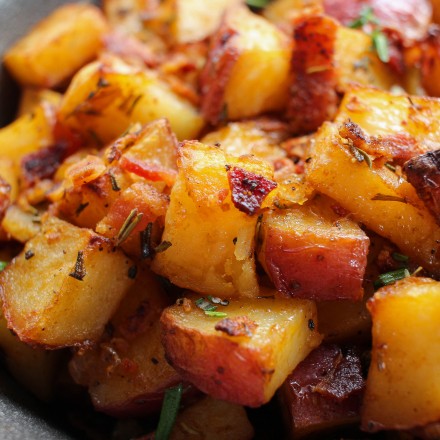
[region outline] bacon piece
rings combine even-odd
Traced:
[[[365,381],[362,375],[362,367],[359,354],[353,349],[343,350],[337,345],[322,345],[316,349],[303,361],[297,367],[287,379],[280,390],[280,397],[287,418],[287,422],[294,434],[299,436],[323,429],[343,426],[358,421]]]
[[[332,120],[336,113],[339,100],[336,91],[337,83],[335,69],[333,62],[337,29],[338,25],[333,19],[322,16],[312,16],[301,20],[296,24],[294,32],[295,46],[292,62],[292,69],[294,80],[291,90],[291,96],[287,110],[287,117],[291,124],[291,128],[294,134],[305,134],[315,131],[324,121]]]
[[[264,199],[271,191],[277,187],[277,183],[265,178],[265,177],[253,173],[237,167],[228,170],[228,176],[229,184],[232,194],[232,200],[236,208],[249,215],[254,215],[259,209]]]

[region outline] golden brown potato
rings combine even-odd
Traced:
[[[406,429],[423,426],[440,420],[440,378],[439,374],[440,356],[440,336],[438,326],[440,315],[440,283],[428,278],[408,278],[380,289],[368,305],[373,321],[373,340],[372,357],[367,382],[362,414],[362,429],[372,432],[383,429]]]
[[[170,436],[170,440],[250,440],[254,438],[254,430],[247,417],[245,409],[243,407],[207,396],[189,407],[184,409],[177,417]]]
[[[179,174],[170,196],[170,205],[166,215],[163,241],[170,245],[165,251],[158,253],[153,261],[152,269],[159,274],[168,278],[176,285],[196,291],[215,295],[219,293],[229,296],[235,295],[253,297],[259,292],[256,275],[254,256],[254,235],[260,209],[265,197],[276,185],[271,179],[273,174],[271,166],[267,163],[251,157],[244,156],[240,158],[225,155],[221,148],[211,147],[194,141],[184,143],[179,149]]]
[[[227,314],[226,318],[217,318],[208,316],[192,302],[190,310],[183,305],[175,305],[166,309],[161,318],[162,338],[167,358],[173,367],[195,386],[213,397],[248,406],[255,407],[268,402],[287,376],[308,353],[320,343],[321,339],[316,326],[316,307],[312,301],[292,299],[288,300],[280,299],[262,298],[260,299],[232,300],[226,307],[220,306],[219,311]],[[191,296],[193,302],[198,296]]]
[[[19,206],[14,204],[8,208],[1,223],[2,228],[9,237],[22,243],[25,243],[37,234],[41,228],[39,216],[34,212],[27,212]]]
[[[50,146],[54,141],[54,136],[53,132],[55,124],[55,116],[53,107],[47,103],[43,103],[35,108],[33,112],[20,117],[10,124],[0,129],[0,156],[12,160],[16,168],[24,155],[31,153]]]
[[[34,348],[20,341],[17,336],[13,334],[7,326],[6,320],[1,313],[0,320],[0,348],[7,366],[9,370],[16,380],[24,386],[40,399],[44,401],[48,401],[52,399],[55,393],[55,389],[57,376],[60,366],[62,355],[61,351],[49,351],[39,348]]]
[[[263,16],[273,23],[284,26],[291,24],[295,18],[312,10],[318,12],[322,11],[322,0],[273,0],[263,9]]]
[[[4,59],[5,64],[14,77],[24,85],[42,87],[53,87],[72,76],[76,71],[96,56],[101,46],[101,37],[107,30],[107,24],[101,12],[97,7],[87,4],[69,4],[59,8],[35,27],[6,52]]]
[[[213,36],[207,62],[201,76],[202,112],[206,120],[213,124],[223,121],[255,116],[268,111],[281,109],[285,103],[287,95],[289,68],[291,50],[288,38],[272,24],[242,6],[229,9],[226,14],[219,29]]]
[[[26,342],[51,348],[55,348],[80,344],[88,340],[95,340],[100,337],[106,323],[133,282],[130,276],[131,261],[119,250],[115,248],[113,243],[90,230],[78,228],[55,218],[49,218],[44,221],[41,232],[27,242],[24,249],[0,275],[0,287],[8,326],[16,332],[20,339]],[[112,279],[109,284],[109,273]]]
[[[384,166],[369,165],[362,155],[355,156],[356,151],[340,137],[337,126],[325,123],[316,139],[315,145],[306,171],[308,180],[318,190],[332,198],[348,211],[353,213],[353,217],[378,234],[390,240],[415,262],[434,274],[440,274],[440,261],[436,255],[439,250],[440,230],[434,219],[417,196],[413,187],[403,179]]]
[[[70,372],[76,382],[87,387],[96,410],[116,416],[139,416],[157,412],[161,406],[164,390],[179,383],[181,379],[174,369],[169,366],[164,357],[164,350],[160,340],[159,319],[163,309],[170,303],[155,275],[140,266],[135,274],[135,282],[128,292],[121,305],[108,324],[106,333],[95,346],[77,351],[70,363]]]
[[[143,124],[159,118],[167,118],[173,130],[179,139],[191,139],[195,137],[202,127],[203,123],[202,119],[192,104],[174,93],[168,84],[161,80],[153,70],[140,70],[114,58],[106,58],[102,61],[91,63],[79,71],[72,81],[62,101],[60,111],[60,118],[67,126],[77,129],[82,133],[93,137],[102,146],[122,135],[131,124],[139,122]]]
[[[334,202],[323,197],[319,197],[301,206],[284,210],[270,211],[264,214],[260,228],[260,237],[262,241],[258,256],[261,263],[277,289],[283,296],[317,300],[318,301],[342,299],[360,300],[363,295],[362,282],[366,269],[369,239],[355,222],[335,213],[336,206]]]
[[[62,94],[58,92],[49,89],[45,89],[32,87],[26,87],[22,89],[17,116],[22,116],[33,112],[41,103],[46,102],[52,105],[56,108],[60,103],[62,98]]]
[[[208,37],[218,29],[223,15],[229,7],[240,4],[242,0],[212,0],[208,2],[201,0],[172,0],[168,2],[173,12],[171,26],[171,30],[173,38],[178,44],[182,44],[194,42],[202,40]]]

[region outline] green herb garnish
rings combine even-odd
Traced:
[[[394,252],[391,255],[394,260],[400,262],[406,263],[409,261],[409,257],[406,255],[400,253]]]
[[[373,43],[373,46],[380,60],[385,63],[388,63],[390,59],[389,52],[389,45],[387,36],[381,31],[376,29],[371,35]]]
[[[69,273],[69,276],[74,278],[79,281],[82,281],[86,275],[86,272],[84,260],[84,252],[82,251],[78,251],[77,258],[73,272]]]
[[[205,311],[205,315],[209,317],[222,318],[227,317],[227,313],[214,311]]]
[[[370,156],[363,150],[351,144],[349,146],[350,151],[359,163],[365,161],[369,168],[371,169],[372,167],[372,161]]]
[[[246,0],[246,4],[251,7],[257,8],[261,8],[259,9],[266,7],[270,2],[270,0]]]
[[[6,267],[8,264],[8,262],[2,261],[0,261],[0,271],[3,271]]]
[[[131,233],[143,217],[143,213],[138,213],[138,209],[134,208],[130,213],[124,222],[117,236],[116,245],[118,246],[128,238]]]
[[[155,440],[168,440],[171,433],[179,410],[181,398],[183,393],[183,387],[181,383],[176,387],[170,388],[166,390],[163,402],[159,421],[157,429],[154,436]]]
[[[377,289],[383,286],[385,286],[393,283],[397,281],[405,278],[410,276],[410,272],[405,268],[401,269],[389,272],[379,275],[378,279],[374,282],[374,287]]]
[[[379,22],[377,18],[374,14],[373,9],[371,6],[367,6],[362,8],[360,12],[359,17],[348,24],[348,27],[356,29],[363,27],[364,25],[371,24],[379,24]]]

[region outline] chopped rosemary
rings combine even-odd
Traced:
[[[128,270],[128,277],[131,279],[135,279],[137,274],[138,270],[136,265],[132,265]]]
[[[387,36],[381,31],[376,29],[371,35],[373,43],[373,46],[380,60],[385,63],[388,63],[390,59],[389,50],[389,44]]]
[[[3,271],[6,267],[8,264],[8,262],[2,261],[0,261],[0,271]]]
[[[89,202],[85,202],[87,203],[81,203],[78,207],[75,212],[76,216],[79,216],[83,210],[89,206]]]
[[[170,388],[165,391],[165,395],[163,400],[161,412],[159,421],[157,429],[154,436],[155,440],[168,440],[171,433],[179,410],[181,398],[183,393],[183,386],[184,385],[180,384],[176,387]]]
[[[128,110],[127,111],[127,115],[130,117],[134,109],[140,100],[143,96],[143,94],[139,94],[141,95],[137,95],[133,100]]]
[[[410,276],[410,272],[406,268],[402,268],[394,271],[389,272],[379,275],[378,279],[374,282],[374,286],[377,290],[377,288],[391,284],[397,281],[405,278]]]
[[[370,169],[372,168],[372,161],[370,156],[363,150],[357,147],[352,144],[349,144],[350,153],[351,152],[358,162],[363,162],[364,160]]]
[[[130,213],[127,218],[124,222],[117,236],[116,243],[117,247],[121,244],[126,240],[137,225],[143,217],[143,213],[138,213],[138,209],[134,208]]]
[[[207,310],[209,312],[215,311],[217,308],[218,307],[214,305],[202,297],[195,301],[196,306],[203,310],[206,314]]]
[[[391,255],[394,260],[400,262],[406,263],[409,261],[409,257],[408,256],[397,252],[393,252]]]
[[[172,243],[168,241],[163,241],[154,249],[155,253],[160,253],[166,251],[168,248],[172,246]]]
[[[379,22],[377,18],[374,14],[373,8],[370,6],[364,6],[360,12],[359,17],[348,24],[348,27],[356,29],[363,27],[364,25],[371,24],[378,24]]]
[[[246,4],[249,6],[256,8],[260,8],[260,9],[265,7],[269,4],[270,0],[246,0]]]
[[[116,179],[112,172],[109,172],[110,181],[111,181],[112,190],[116,192],[119,192],[121,189],[118,184]]]
[[[154,255],[154,250],[151,246],[151,238],[153,223],[151,222],[147,225],[146,229],[140,232],[141,255],[141,259],[152,259]]]
[[[77,258],[75,265],[74,271],[68,275],[80,281],[82,281],[86,275],[86,271],[84,263],[84,252],[82,251],[78,251]]]
[[[371,198],[371,200],[376,201],[391,201],[396,202],[407,203],[407,202],[406,198],[404,198],[392,195],[388,195],[379,193],[377,194]]]
[[[391,164],[387,162],[384,166],[390,170],[394,172],[396,172],[396,167]]]
[[[214,311],[205,311],[205,315],[209,317],[220,318],[222,318],[227,317],[227,313]]]

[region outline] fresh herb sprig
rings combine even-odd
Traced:
[[[217,303],[223,306],[227,306],[230,302],[227,300],[223,300],[217,297],[213,297],[209,295],[207,300],[203,297],[196,300],[195,302],[196,306],[204,311],[205,315],[209,317],[222,318],[226,317],[228,313],[217,311]]]
[[[159,421],[157,429],[154,436],[155,440],[168,440],[171,433],[179,410],[181,398],[183,393],[183,386],[181,383],[177,386],[166,390],[163,402]]]
[[[410,276],[411,275],[407,268],[402,268],[397,270],[389,272],[379,275],[377,279],[374,283],[375,290],[376,289],[391,284],[392,284],[397,281],[405,278]]]

